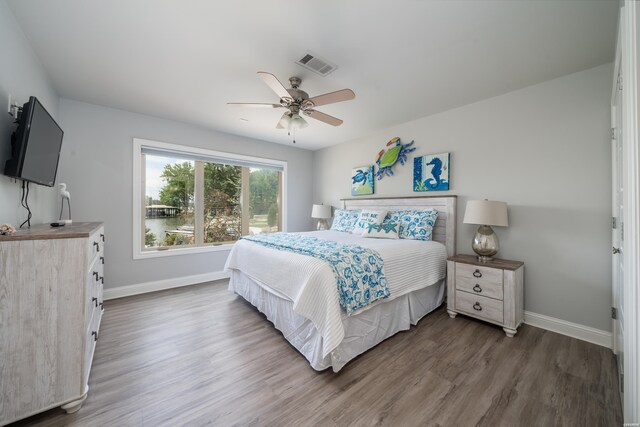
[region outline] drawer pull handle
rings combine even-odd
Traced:
[[[473,306],[474,310],[478,311],[482,311],[482,307],[481,307],[480,303],[476,302]]]
[[[100,236],[102,242],[105,242],[105,235],[101,233]]]
[[[102,256],[101,255],[100,260],[102,265],[104,265],[104,257]]]
[[[100,249],[99,242],[93,242],[93,244],[96,248],[96,252],[97,250],[99,253]]]
[[[95,280],[97,283],[99,279],[99,275],[98,273],[94,271],[93,274],[94,278],[95,276]]]
[[[482,274],[479,269],[477,269],[473,272],[473,276],[477,278],[483,277],[482,276]]]
[[[100,280],[101,284],[104,284],[104,277],[102,276],[101,275]]]
[[[92,336],[94,337],[94,341],[97,341],[98,339],[98,333],[96,331],[92,331]]]
[[[478,285],[480,284],[476,284],[473,288],[474,291],[478,293],[481,293],[482,292],[482,288]]]
[[[98,305],[98,299],[96,297],[92,297],[92,301],[94,304],[96,308]]]
[[[104,311],[104,303],[102,302],[100,302],[99,305],[102,311],[103,309]]]

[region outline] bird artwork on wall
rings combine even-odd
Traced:
[[[393,137],[386,145],[387,148],[381,150],[378,154],[375,161],[378,166],[378,170],[376,173],[376,177],[380,180],[385,176],[393,176],[393,166],[398,162],[403,166],[407,160],[407,154],[414,151],[416,147],[410,148],[414,143],[413,139],[409,144],[402,144],[399,137]]]

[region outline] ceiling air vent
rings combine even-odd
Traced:
[[[313,55],[307,53],[300,59],[296,61],[296,63],[324,77],[334,71],[338,67],[325,60]]]

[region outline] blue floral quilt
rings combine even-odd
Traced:
[[[294,233],[273,233],[242,237],[245,239],[272,248],[289,251],[318,258],[328,263],[332,269],[336,278],[340,304],[346,311],[348,315],[363,307],[376,301],[391,296],[383,270],[383,259],[376,251],[357,245],[340,243]]]

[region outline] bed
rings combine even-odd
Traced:
[[[455,254],[456,196],[439,197],[363,198],[342,200],[342,208],[352,210],[371,209],[375,210],[430,209],[438,211],[438,217],[433,228],[431,241],[366,239],[357,235],[332,230],[300,233],[299,235],[347,244],[354,244],[377,251],[384,261],[384,270],[391,296],[358,309],[348,315],[338,302],[335,274],[325,261],[301,254],[279,250],[243,239],[235,244],[228,258],[226,268],[230,275],[229,290],[242,297],[264,314],[294,347],[307,359],[313,369],[320,371],[330,368],[336,373],[351,360],[399,331],[406,330],[443,303],[446,290],[446,258]]]

